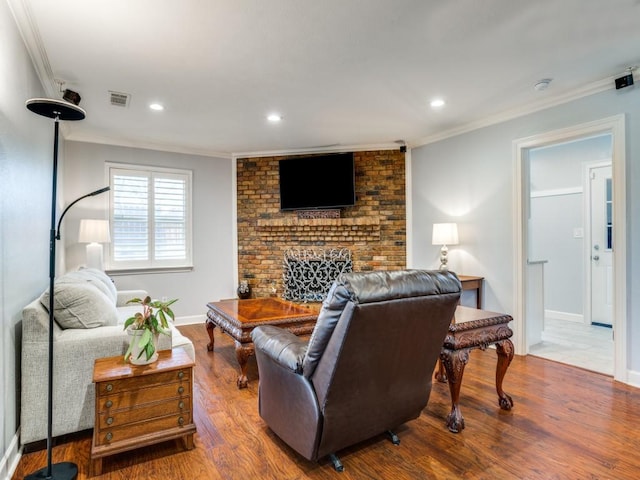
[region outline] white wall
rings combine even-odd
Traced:
[[[43,91],[6,2],[0,2],[0,180],[0,341],[0,478],[4,478],[17,456],[16,434],[19,422],[21,319],[22,308],[40,294],[48,285],[49,271],[48,267],[50,218],[53,121],[29,112],[24,106],[28,98],[43,96]]]
[[[452,269],[460,273],[485,276],[485,309],[514,313],[514,270],[513,219],[514,163],[513,140],[605,118],[622,113],[626,114],[627,230],[628,259],[627,280],[628,314],[628,364],[631,370],[640,372],[640,350],[631,346],[640,344],[640,256],[637,251],[640,240],[640,164],[637,160],[640,156],[640,90],[637,86],[622,90],[610,90],[492,126],[412,149],[412,175],[411,198],[413,203],[411,253],[415,267],[437,267],[437,246],[430,246],[431,225],[435,222],[459,221],[460,245],[449,250]]]
[[[529,153],[531,174],[530,179],[532,191],[543,191],[583,186],[583,168],[586,163],[608,160],[612,158],[612,140],[610,135],[600,135],[575,141],[539,148],[531,149]]]
[[[193,173],[193,270],[188,272],[162,273],[112,276],[118,289],[130,289],[143,288],[156,298],[166,297],[179,299],[174,309],[178,321],[204,321],[207,302],[235,296],[234,275],[233,269],[235,252],[233,246],[232,233],[235,226],[232,222],[232,187],[234,179],[230,159],[181,154],[133,148],[65,141],[64,200],[65,206],[81,196],[109,184],[105,174],[105,162],[113,162],[190,169]],[[73,270],[86,262],[85,244],[78,244],[78,231],[80,218],[107,218],[108,194],[84,199],[67,212],[61,231],[66,251],[66,269]]]
[[[439,268],[439,246],[431,245],[432,224],[442,222],[458,222],[460,245],[449,247],[449,266],[451,270],[461,274],[485,276],[484,309],[509,312],[513,309],[511,296],[513,247],[511,239],[512,232],[511,203],[512,190],[511,179],[511,140],[504,140],[502,129],[485,129],[465,135],[463,139],[457,137],[421,147],[412,149],[411,175],[413,268]]]
[[[584,238],[573,238],[573,228],[583,228],[583,193],[575,194],[537,197],[531,199],[531,216],[529,224],[529,230],[531,242],[529,259],[535,261],[547,261],[544,267],[544,308],[551,311],[577,315],[583,315],[584,261]]]
[[[545,308],[552,311],[578,315],[582,315],[584,303],[585,250],[584,237],[574,237],[574,228],[584,228],[585,193],[583,191],[583,177],[586,164],[598,161],[611,160],[612,154],[612,143],[610,134],[599,136],[542,148],[532,149],[529,154],[531,190],[535,195],[531,200],[531,208],[529,228],[529,260],[547,260],[545,267]]]

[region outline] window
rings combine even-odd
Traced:
[[[191,190],[192,176],[191,171],[118,164],[107,164],[111,192],[110,199],[110,215],[111,239],[108,262],[108,270],[183,268],[192,266],[191,229]]]

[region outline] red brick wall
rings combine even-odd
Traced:
[[[296,212],[279,210],[278,160],[286,157],[266,157],[237,159],[237,215],[239,279],[248,281],[255,297],[268,296],[275,285],[278,297],[282,295],[282,270],[284,251],[291,248],[298,249],[324,250],[334,248],[346,248],[351,250],[354,271],[401,269],[406,267],[405,154],[395,150],[354,152],[355,168],[356,206],[341,209],[341,219],[298,219]]]

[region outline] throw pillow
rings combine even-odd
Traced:
[[[115,305],[107,296],[94,285],[90,283],[55,283],[54,309],[54,319],[62,329],[81,328],[95,328],[100,326],[117,325],[118,317]],[[41,296],[40,301],[48,311],[49,305],[49,288]]]
[[[115,284],[111,278],[103,271],[98,269],[92,268],[82,268],[80,271],[86,272],[92,275],[104,285],[109,292],[109,297],[113,299],[115,305],[117,301],[117,290]]]
[[[90,268],[83,268],[77,271],[69,272],[56,279],[56,283],[82,283],[87,282],[93,285],[103,293],[116,305],[117,301],[117,291],[115,285],[107,275],[101,270]]]

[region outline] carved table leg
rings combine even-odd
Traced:
[[[452,409],[446,420],[446,424],[449,430],[455,434],[465,429],[464,420],[458,405],[462,380],[465,366],[468,362],[469,357],[469,353],[468,349],[453,351],[443,349],[440,355],[441,360],[446,372],[451,396]]]
[[[439,359],[437,363],[437,371],[435,374],[435,378],[438,382],[445,383],[447,382],[447,378],[443,365],[442,361]]]
[[[246,375],[247,365],[248,358],[252,355],[253,351],[251,347],[244,346],[239,342],[236,341],[236,357],[238,362],[240,366],[241,371],[239,376],[237,380],[237,385],[239,389],[247,388],[248,383],[248,379]]]
[[[207,345],[207,350],[209,351],[213,351],[214,349],[214,329],[216,325],[211,321],[208,318],[206,321],[206,327],[208,335],[209,335],[210,341]]]
[[[502,386],[503,380],[507,370],[514,356],[514,346],[510,339],[506,339],[496,343],[496,349],[498,357],[496,372],[496,390],[499,397],[499,404],[501,409],[506,410],[510,410],[513,406],[513,401],[511,397],[503,391]]]
[[[438,363],[438,369],[435,375],[435,378],[438,382],[445,383],[447,382],[447,376],[444,369],[442,360],[439,359],[437,363]],[[451,324],[455,324],[455,317],[451,319]],[[460,301],[458,301],[458,304],[460,304]]]

